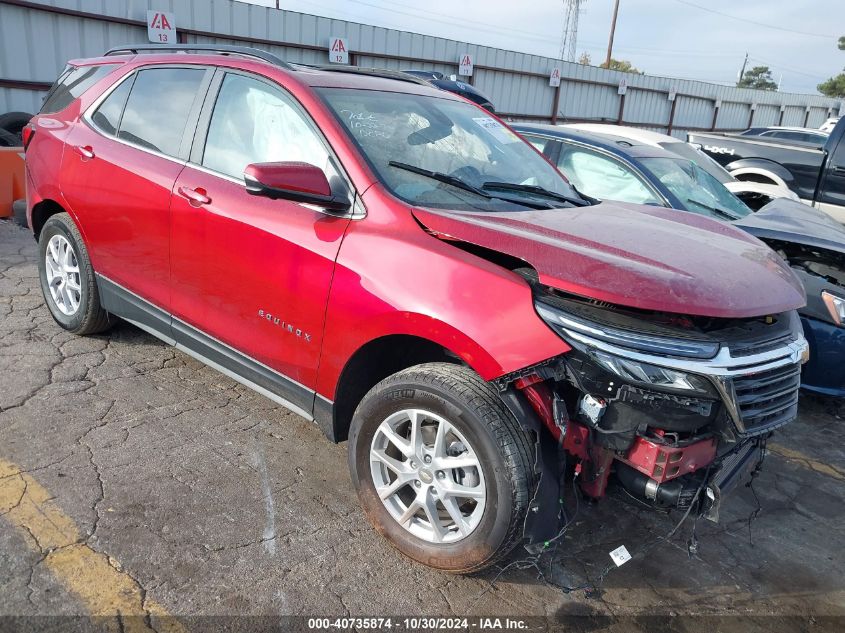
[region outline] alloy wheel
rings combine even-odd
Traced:
[[[50,238],[47,247],[45,256],[47,281],[51,296],[55,305],[64,315],[71,316],[76,313],[79,308],[82,295],[81,278],[78,260],[72,245],[66,237],[57,234]]]
[[[463,435],[452,423],[438,415],[420,409],[406,409],[392,414],[380,424],[374,435],[370,449],[370,469],[376,491],[389,513],[401,526],[412,534],[430,543],[441,544],[455,543],[469,536],[480,523],[486,504],[486,490],[484,473],[476,453]]]

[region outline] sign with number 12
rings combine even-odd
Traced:
[[[330,63],[349,64],[349,48],[347,42],[344,38],[335,37],[331,37],[329,47],[329,59]]]

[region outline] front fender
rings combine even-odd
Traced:
[[[340,251],[328,304],[323,346],[318,377],[317,392],[333,399],[340,374],[354,353],[369,342],[390,335],[410,335],[431,341],[452,352],[487,381],[565,353],[571,349],[539,317],[534,308],[532,291],[527,282],[519,275],[427,234],[409,215],[407,223],[400,220],[389,228],[369,220],[351,222]]]

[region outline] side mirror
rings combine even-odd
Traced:
[[[328,210],[347,211],[351,205],[347,199],[336,199],[326,176],[322,169],[310,164],[301,162],[250,163],[245,169],[244,174],[247,192],[253,195],[318,205]]]

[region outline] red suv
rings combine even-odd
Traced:
[[[102,332],[119,316],[317,423],[332,441],[348,440],[349,468],[367,518],[405,555],[436,568],[466,573],[493,564],[521,541],[529,546],[552,540],[568,519],[563,484],[576,477],[580,495],[602,497],[610,479],[651,506],[690,508],[715,519],[722,495],[762,457],[766,436],[796,416],[800,367],[807,348],[795,310],[804,303],[804,290],[779,256],[741,230],[701,216],[646,206],[603,203],[580,195],[538,152],[493,115],[460,97],[379,71],[292,65],[254,49],[185,47],[127,48],[68,65],[25,132],[29,222],[38,241],[41,284],[48,309],[61,327],[81,335]]]

